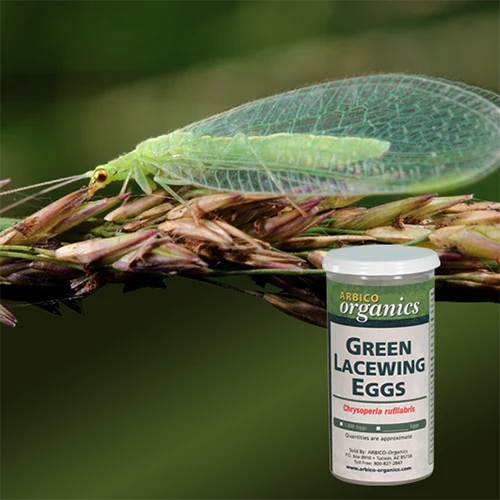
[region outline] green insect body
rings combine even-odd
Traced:
[[[148,194],[156,187],[150,180],[142,178],[143,173],[149,174],[158,180],[163,180],[168,184],[185,183],[181,174],[176,175],[174,171],[188,168],[200,177],[209,175],[214,172],[214,165],[205,164],[199,159],[208,156],[223,158],[225,162],[239,170],[241,164],[249,166],[261,162],[263,169],[267,165],[277,166],[281,170],[300,168],[313,173],[317,169],[331,169],[336,168],[339,173],[345,172],[350,168],[355,169],[361,161],[381,157],[391,146],[385,141],[352,137],[317,136],[310,134],[292,134],[282,133],[265,136],[248,136],[240,133],[234,137],[225,137],[213,138],[209,136],[196,137],[193,133],[177,131],[173,133],[144,141],[132,152],[108,163],[105,167],[108,171],[107,183],[116,180],[124,180],[135,162],[136,171],[131,174]]]
[[[138,146],[136,150],[143,159],[158,163],[169,162],[173,158],[190,158],[189,152],[196,151],[197,156],[217,156],[226,162],[236,165],[243,162],[248,164],[262,162],[263,165],[276,165],[285,168],[322,168],[327,169],[337,166],[342,168],[349,164],[372,158],[377,158],[387,151],[390,145],[388,142],[374,139],[365,139],[353,137],[342,138],[329,136],[320,136],[309,134],[298,134],[280,133],[267,136],[247,136],[241,133],[233,137],[218,137],[204,136],[197,138],[191,132],[175,132],[169,135],[147,141]],[[191,160],[196,164],[196,158]]]
[[[474,181],[495,169],[500,161],[500,97],[492,92],[437,78],[393,74],[363,77],[322,84],[288,92],[246,104],[165,135],[143,141],[133,151],[87,173],[96,190],[113,181],[134,179],[147,194],[159,184],[167,189],[172,184],[191,184],[212,189],[256,193],[361,195],[387,193],[412,193],[456,187]]]

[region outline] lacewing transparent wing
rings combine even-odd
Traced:
[[[316,85],[257,100],[193,124],[171,134],[147,141],[164,141],[150,146],[156,153],[157,165],[165,174],[165,178],[214,189],[246,192],[304,194],[355,194],[410,193],[441,190],[473,182],[493,171],[500,164],[500,96],[489,91],[442,79],[400,74],[388,74],[362,77]],[[159,150],[165,151],[164,164]]]

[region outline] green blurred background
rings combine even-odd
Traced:
[[[20,323],[13,331],[2,327],[1,498],[20,499],[357,498],[482,499],[499,498],[499,318],[496,304],[437,304],[436,355],[436,447],[435,474],[423,482],[403,486],[371,488],[346,484],[330,476],[328,465],[326,331],[289,318],[256,299],[172,277],[166,289],[122,294],[119,287],[110,287],[85,300],[86,318],[65,309],[62,320],[30,305],[13,309]],[[13,2],[1,1],[1,178],[12,177],[14,187],[83,172],[134,147],[135,143],[246,101],[310,83],[374,72],[401,71],[441,76],[499,91],[499,3],[478,1],[166,2]],[[461,192],[473,192],[480,198],[499,201],[498,173]],[[43,197],[23,206],[20,212],[27,214],[51,200]]]

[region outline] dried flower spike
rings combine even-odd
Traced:
[[[360,198],[343,199],[319,196],[304,198],[294,203],[282,196],[245,193],[223,193],[184,187],[181,194],[189,202],[190,210],[161,190],[133,199],[128,194],[89,202],[86,188],[63,197],[0,233],[0,268],[2,299],[23,298],[29,302],[33,296],[47,296],[50,284],[51,311],[55,311],[54,299],[65,300],[90,294],[109,283],[123,283],[130,289],[146,286],[157,286],[168,276],[175,275],[213,282],[233,275],[248,275],[264,290],[256,294],[243,284],[231,288],[261,297],[279,310],[309,323],[324,326],[326,318],[325,303],[325,279],[321,264],[328,249],[346,245],[367,245],[383,243],[421,245],[436,249],[442,261],[437,278],[437,297],[441,300],[499,300],[500,280],[500,204],[470,201],[470,195],[442,198],[431,195],[417,196],[370,208],[349,205]],[[0,322],[13,327],[16,319],[4,306],[0,311]],[[266,285],[279,290],[270,292]],[[124,204],[111,211],[119,202]]]

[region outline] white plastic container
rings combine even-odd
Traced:
[[[420,480],[429,476],[433,470],[434,438],[434,270],[440,263],[436,253],[428,249],[398,245],[371,245],[331,250],[324,258],[323,267],[327,272],[328,319],[329,329],[330,447],[330,468],[333,475],[345,481],[368,485],[396,485]]]

